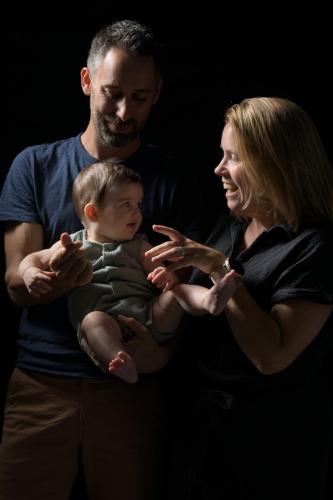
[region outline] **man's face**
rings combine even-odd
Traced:
[[[123,147],[135,140],[140,134],[143,129],[153,105],[156,101],[160,92],[160,84],[153,59],[148,56],[141,56],[133,57],[121,49],[114,47],[108,53],[100,65],[91,76],[90,97],[90,103],[92,120],[95,127],[98,141],[106,147]]]

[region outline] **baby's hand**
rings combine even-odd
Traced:
[[[34,267],[28,267],[24,272],[22,278],[30,295],[37,298],[48,293],[52,291],[52,287],[50,283],[52,279],[55,275],[55,272],[44,271],[38,268]]]
[[[175,273],[167,271],[166,267],[160,266],[156,268],[151,272],[150,272],[147,278],[153,285],[165,292],[177,283],[178,283],[178,279]]]

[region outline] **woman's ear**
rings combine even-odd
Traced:
[[[93,222],[97,221],[98,217],[98,213],[97,206],[93,203],[89,203],[85,205],[84,210],[85,217],[90,221]]]

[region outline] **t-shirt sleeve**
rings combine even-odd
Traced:
[[[288,266],[281,274],[275,282],[271,300],[273,305],[284,300],[293,299],[302,299],[323,304],[333,304],[333,267],[331,263],[333,252],[333,246],[330,240],[323,243],[321,242],[315,244],[299,258],[295,258],[295,261]]]
[[[29,155],[28,150],[24,150],[14,159],[4,184],[0,199],[0,220],[5,221],[34,222],[41,222],[38,210],[35,195],[35,182],[31,159]]]

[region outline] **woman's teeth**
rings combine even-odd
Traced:
[[[233,192],[237,190],[237,186],[235,184],[231,183],[224,182],[223,184],[223,188],[229,191]]]

